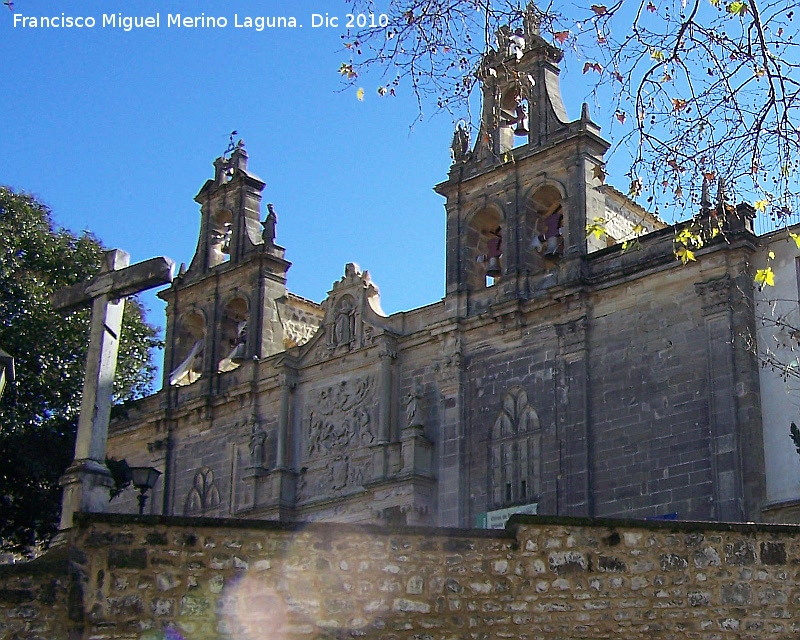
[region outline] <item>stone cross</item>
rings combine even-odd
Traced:
[[[106,447],[119,340],[125,297],[158,286],[171,283],[173,262],[163,256],[129,266],[130,256],[122,250],[112,250],[105,253],[100,273],[89,279],[54,293],[51,304],[55,310],[65,311],[92,305],[90,335],[74,459],[59,482],[64,488],[60,529],[71,528],[73,514],[77,511],[104,511],[109,499],[108,488],[114,484],[105,463]]]

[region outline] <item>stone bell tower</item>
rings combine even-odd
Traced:
[[[247,170],[248,157],[243,142],[239,141],[231,153],[214,161],[214,178],[205,183],[195,198],[200,205],[200,232],[196,251],[188,270],[183,267],[169,289],[159,294],[167,303],[167,320],[164,388],[186,386],[203,378],[211,384],[218,374],[233,370],[249,360],[263,358],[284,350],[286,346],[279,306],[287,297],[286,274],[291,264],[284,259],[285,249],[275,244],[277,217],[271,204],[265,219],[261,220],[261,200],[265,183]]]
[[[610,145],[599,136],[599,127],[591,121],[585,104],[579,119],[570,122],[561,97],[559,83],[561,51],[540,36],[534,8],[529,4],[521,29],[501,28],[497,34],[497,48],[485,55],[478,72],[482,91],[482,115],[476,141],[471,146],[468,132],[462,124],[456,129],[452,147],[454,161],[447,181],[437,185],[436,191],[447,198],[446,292],[451,305],[456,305],[460,316],[481,312],[491,301],[530,297],[537,290],[575,277],[586,251],[586,221],[604,215],[605,201],[600,189],[604,153]]]

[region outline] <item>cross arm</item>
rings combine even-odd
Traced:
[[[101,273],[89,279],[58,291],[54,293],[51,299],[52,305],[55,310],[64,311],[91,304],[92,300],[101,295],[108,294],[116,298],[122,298],[155,287],[171,283],[173,276],[174,261],[166,257],[156,257],[118,270]]]

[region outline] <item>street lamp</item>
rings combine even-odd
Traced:
[[[157,469],[150,467],[130,467],[130,474],[131,480],[135,488],[139,489],[139,495],[137,498],[139,505],[139,514],[143,515],[147,497],[146,492],[154,487],[161,474]]]

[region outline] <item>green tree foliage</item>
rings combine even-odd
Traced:
[[[60,508],[59,478],[72,460],[87,349],[90,312],[86,309],[64,315],[51,309],[50,297],[54,291],[82,280],[99,270],[104,249],[98,240],[86,232],[77,237],[67,230],[55,228],[49,209],[31,197],[0,186],[0,345],[15,358],[16,382],[8,387],[0,402],[0,548],[23,552],[48,541],[56,532]],[[151,359],[151,349],[159,345],[156,328],[146,323],[142,306],[134,297],[126,302],[115,387],[115,401],[120,402],[142,396],[151,391],[155,368]]]

